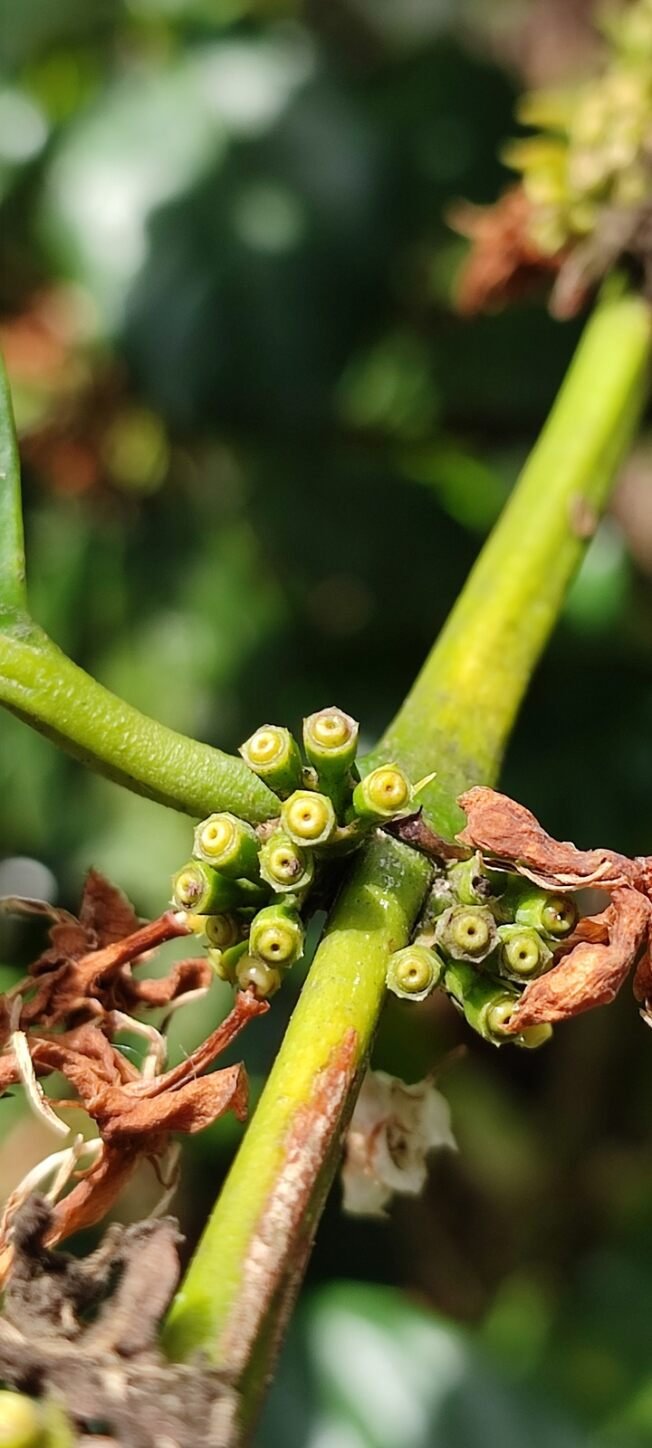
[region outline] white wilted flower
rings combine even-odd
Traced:
[[[429,1152],[439,1148],[457,1149],[451,1127],[448,1103],[429,1078],[410,1086],[383,1071],[369,1071],[364,1080],[346,1139],[346,1153],[342,1176],[344,1192],[343,1207],[351,1215],[384,1216],[387,1203],[394,1194],[418,1195],[423,1188],[427,1175],[426,1159]]]

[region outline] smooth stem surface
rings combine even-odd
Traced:
[[[151,799],[196,817],[226,809],[255,824],[276,815],[279,808],[278,799],[240,760],[180,734],[146,716],[111,693],[71,661],[35,624],[14,619],[11,626],[0,626],[0,703],[98,772]]]
[[[25,563],[19,462],[11,400],[4,363],[0,354],[0,618],[5,614],[12,615],[26,610]]]
[[[462,815],[450,802],[471,781],[493,782],[498,775],[503,751],[535,664],[555,624],[568,587],[603,507],[644,402],[651,335],[651,310],[641,298],[626,296],[603,302],[589,322],[552,411],[504,511],[417,680],[369,763],[373,766],[383,759],[396,759],[414,777],[436,768],[439,776],[421,797],[437,828],[450,834],[461,827]]]
[[[165,1345],[180,1357],[200,1346],[238,1375],[243,1394],[240,1421],[233,1429],[233,1443],[242,1442],[272,1369],[280,1334],[302,1274],[323,1201],[337,1166],[339,1136],[349,1116],[383,1001],[388,952],[406,942],[426,887],[423,860],[382,837],[356,865],[341,895],[252,1122],[170,1314]],[[590,322],[550,420],[423,673],[375,757],[397,756],[414,777],[439,770],[435,803],[444,828],[456,825],[454,794],[466,786],[495,779],[518,704],[552,626],[586,541],[579,508],[600,508],[642,402],[651,320],[644,303],[626,299],[605,305]]]

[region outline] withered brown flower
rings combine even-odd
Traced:
[[[461,796],[459,802],[467,817],[467,825],[458,837],[461,841],[544,888],[564,892],[592,886],[608,893],[610,905],[599,915],[581,919],[571,937],[559,948],[554,968],[528,985],[510,1021],[510,1031],[516,1033],[528,1026],[562,1020],[586,1010],[612,1001],[632,967],[637,964],[634,986],[636,998],[644,1002],[652,992],[652,971],[650,963],[650,935],[652,928],[652,902],[650,898],[650,860],[632,859],[607,849],[579,850],[573,843],[554,840],[524,806],[491,789],[477,786]]]
[[[251,1019],[268,1008],[250,992],[238,994],[230,1015],[182,1062],[163,1072],[165,1043],[157,1031],[131,1018],[134,1008],[170,1005],[189,992],[207,988],[213,976],[207,959],[177,961],[165,977],[138,980],[131,971],[152,948],[189,932],[182,916],[169,911],[150,924],[140,925],[126,898],[95,871],[86,882],[79,918],[33,902],[29,908],[52,918],[49,946],[34,963],[13,999],[5,998],[2,1016],[5,1049],[0,1056],[0,1091],[22,1080],[40,1113],[57,1125],[51,1109],[81,1104],[98,1128],[101,1144],[89,1169],[76,1173],[77,1185],[55,1206],[50,1241],[58,1241],[104,1216],[143,1157],[156,1164],[167,1153],[172,1132],[196,1133],[230,1109],[242,1120],[247,1107],[247,1080],[242,1064],[203,1075]],[[151,1036],[160,1049],[150,1052],[139,1070],[112,1041],[116,1032],[129,1026]],[[36,1077],[60,1071],[75,1092],[74,1100],[40,1103]],[[12,1215],[22,1197],[15,1192],[0,1226],[0,1278],[10,1259],[9,1239]]]

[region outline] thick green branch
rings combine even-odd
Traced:
[[[455,607],[415,683],[372,759],[397,759],[413,776],[438,767],[438,777],[423,798],[439,830],[452,832],[461,826],[461,815],[450,802],[471,780],[493,782],[498,775],[504,748],[536,662],[556,622],[566,592],[597,521],[643,405],[650,352],[650,309],[639,297],[624,296],[604,302],[588,324],[570,370],[548,420],[496,529],[482,552]]]
[[[318,951],[280,1053],[246,1137],[172,1310],[166,1339],[171,1352],[182,1355],[199,1345],[239,1375],[243,1392],[241,1422],[234,1426],[234,1442],[241,1441],[272,1367],[280,1329],[296,1292],[324,1198],[336,1168],[339,1138],[349,1115],[382,1003],[388,951],[406,940],[426,886],[423,862],[382,838],[358,863],[341,896],[328,933]],[[396,755],[415,776],[438,769],[434,806],[441,827],[456,827],[455,794],[467,785],[494,779],[522,694],[556,618],[565,591],[585,545],[587,512],[600,510],[640,408],[650,344],[650,311],[634,298],[604,304],[589,325],[548,424],[431,657],[376,756]]]
[[[240,760],[180,734],[152,720],[105,689],[68,658],[39,628],[26,619],[0,629],[0,703],[97,771],[136,792],[196,817],[217,810],[229,810],[255,824],[278,813],[278,798]]]
[[[25,562],[19,461],[10,395],[4,363],[0,355],[0,617],[4,614],[15,614],[26,610]]]
[[[320,1208],[313,1188],[332,1144],[338,1144],[346,1102],[352,1101],[352,1087],[368,1049],[384,987],[387,953],[405,944],[427,887],[430,871],[425,859],[387,836],[379,835],[357,863],[318,953],[318,965],[310,973],[259,1106],[171,1316],[167,1338],[170,1351],[184,1356],[193,1346],[217,1345],[218,1354],[237,1372],[247,1367],[253,1342],[265,1329],[273,1330],[280,1286],[277,1269],[281,1262],[285,1280],[293,1277],[313,1234]],[[296,1169],[292,1182],[286,1176],[290,1138],[294,1137]]]

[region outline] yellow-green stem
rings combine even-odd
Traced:
[[[11,399],[4,363],[0,354],[0,618],[25,611],[27,607],[20,471]]]
[[[651,312],[641,297],[627,295],[605,300],[589,322],[558,398],[507,505],[415,683],[368,764],[370,768],[386,759],[397,760],[414,777],[437,768],[437,778],[420,797],[437,828],[450,834],[462,826],[462,815],[451,802],[471,781],[492,783],[498,776],[504,749],[533,669],[556,622],[565,596],[602,509],[644,403],[650,352]]]
[[[70,660],[27,616],[3,624],[0,617],[0,703],[93,769],[140,794],[196,817],[215,811],[230,811],[254,824],[276,816],[279,807],[277,797],[238,759],[180,734],[150,718],[111,693]]]

